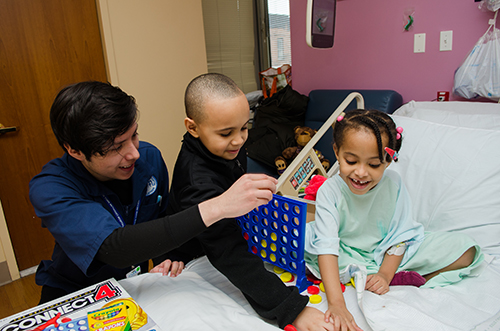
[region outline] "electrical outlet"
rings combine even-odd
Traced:
[[[453,31],[441,31],[440,34],[440,51],[451,51],[452,49],[452,35]]]
[[[425,51],[425,40],[426,34],[424,33],[420,33],[422,34],[415,34],[414,37],[414,53],[424,53]]]

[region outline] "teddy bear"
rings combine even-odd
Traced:
[[[278,174],[281,175],[286,169],[287,165],[286,161],[282,156],[278,156],[275,160],[275,163]]]
[[[294,129],[294,135],[297,146],[289,147],[282,151],[282,155],[275,158],[275,163],[277,171],[280,175],[284,172],[286,168],[294,159],[301,151],[304,146],[310,141],[317,131],[305,126],[296,126]],[[315,151],[318,157],[326,172],[330,166],[329,160],[325,158],[320,151],[316,150]]]

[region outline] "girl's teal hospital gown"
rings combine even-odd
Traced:
[[[415,271],[423,275],[442,269],[455,261],[473,245],[476,249],[476,254],[473,262],[469,267],[439,274],[427,282],[423,287],[435,287],[454,283],[469,275],[483,261],[483,256],[477,243],[467,235],[454,232],[425,232],[422,225],[413,219],[410,197],[398,173],[388,169],[379,183],[371,190],[363,195],[357,195],[351,192],[344,180],[339,176],[335,176],[325,181],[317,192],[315,221],[308,223],[306,227],[305,258],[308,267],[319,274],[317,255],[328,254],[338,255],[339,271],[351,264],[366,266],[368,274],[377,273],[386,251],[394,245],[405,241],[408,245],[398,271],[406,270]]]

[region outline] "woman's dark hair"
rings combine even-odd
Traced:
[[[67,86],[60,91],[53,102],[50,112],[50,118],[52,129],[61,147],[66,151],[64,145],[68,144],[71,148],[82,152],[88,161],[94,154],[104,155],[113,144],[116,137],[124,133],[137,121],[138,113],[135,98],[125,93],[119,88],[107,83],[92,81],[86,81]]]
[[[366,128],[372,132],[373,132],[376,138],[379,151],[379,158],[382,163],[385,156],[386,162],[390,162],[392,159],[390,155],[384,151],[384,147],[388,147],[396,151],[400,150],[402,142],[402,134],[399,134],[399,139],[397,139],[398,135],[395,124],[391,117],[385,113],[377,110],[371,110],[357,109],[355,110],[347,111],[343,119],[335,122],[333,133],[333,140],[337,147],[340,148],[344,140],[345,132],[352,129],[357,130],[361,128]],[[382,135],[385,133],[389,139],[388,146],[382,146]]]

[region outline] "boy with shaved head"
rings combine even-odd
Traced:
[[[185,97],[186,117],[184,121],[187,131],[175,167],[167,212],[173,214],[225,192],[232,184],[246,172],[246,153],[243,146],[248,136],[249,104],[244,94],[232,80],[224,75],[212,73],[198,76],[190,82],[186,90]],[[210,227],[192,240],[180,247],[169,257],[182,260],[186,263],[190,260],[199,256],[206,255],[213,266],[228,278],[241,291],[258,314],[269,319],[276,319],[281,328],[293,323],[299,330],[333,330],[333,324],[325,322],[322,313],[315,308],[307,307],[308,297],[300,295],[296,287],[288,287],[275,275],[267,271],[261,259],[248,251],[247,243],[241,235],[241,230],[234,218],[227,218]]]

